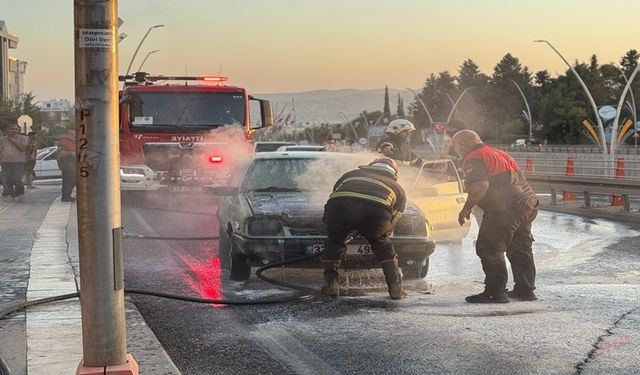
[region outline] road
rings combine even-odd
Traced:
[[[399,302],[388,300],[380,271],[350,272],[346,280],[351,296],[336,299],[320,298],[311,302],[264,306],[228,307],[187,303],[135,295],[134,302],[183,374],[400,374],[637,374],[640,361],[640,232],[626,225],[542,211],[534,225],[539,301],[515,302],[504,305],[472,305],[464,302],[464,296],[482,291],[482,272],[473,248],[474,228],[461,245],[440,245],[431,259],[431,269],[425,281],[407,283],[409,298]],[[248,283],[228,282],[225,271],[220,270],[216,241],[156,241],[126,239],[126,286],[195,296],[237,298],[255,298],[289,293],[252,277]],[[135,196],[123,200],[123,224],[128,231],[148,235],[204,236],[217,234],[214,203],[203,197],[180,199],[157,196],[145,199]],[[282,277],[309,285],[321,285],[321,270],[280,272]]]

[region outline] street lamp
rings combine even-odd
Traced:
[[[429,119],[431,125],[433,126],[434,122],[433,118],[432,118],[431,114],[427,108],[425,104],[419,96],[413,89],[409,88],[404,88],[407,90],[408,90],[413,93],[414,96],[417,101],[419,102],[426,113]]]
[[[546,43],[564,62],[570,69],[578,80],[589,100],[595,115],[597,122],[601,140],[603,154],[606,160],[608,153],[606,142],[606,138],[604,128],[601,117],[600,117],[597,106],[594,99],[591,94],[586,85],[575,69],[573,67],[548,40],[536,40],[533,42],[540,43]]]
[[[532,130],[532,118],[530,109],[527,98],[526,97],[522,90],[515,80],[511,79],[510,81],[513,83],[521,95],[524,101],[527,111],[527,119],[529,123],[529,139],[533,139]]]
[[[145,34],[138,45],[133,55],[126,71],[125,76],[130,74],[129,73],[135,58],[136,57],[139,50],[145,40],[151,31],[156,28],[164,27],[165,26],[161,24],[159,25],[155,25],[150,27]]]
[[[153,50],[147,53],[147,54],[140,65],[137,71],[140,72],[142,71],[142,68],[145,63],[150,56],[151,55],[160,51],[161,50]]]
[[[354,141],[355,142],[357,142],[359,138],[359,136],[351,121],[348,118],[344,112],[339,112],[344,118],[351,128],[355,136]]]

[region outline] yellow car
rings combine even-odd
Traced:
[[[458,214],[466,202],[467,194],[463,190],[463,184],[455,166],[450,159],[424,161],[420,168],[410,167],[401,167],[400,176],[400,182],[405,189],[410,200],[425,213],[434,239],[437,243],[446,242],[459,242],[468,235],[470,225],[468,221],[461,227],[458,222]]]

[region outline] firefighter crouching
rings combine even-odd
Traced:
[[[404,119],[397,119],[390,122],[385,132],[385,136],[378,142],[377,150],[381,152],[386,156],[399,162],[405,165],[414,165],[420,167],[422,164],[422,158],[416,155],[413,151],[410,142],[410,136],[412,132],[416,130],[415,126],[409,121]]]
[[[470,218],[472,208],[477,205],[484,210],[484,216],[480,227],[476,244],[476,251],[481,260],[482,267],[485,274],[485,289],[483,293],[467,297],[466,301],[472,303],[509,303],[508,297],[526,301],[538,299],[534,293],[536,272],[533,258],[531,226],[538,212],[538,198],[528,184],[518,165],[510,155],[500,150],[484,145],[478,134],[470,130],[461,130],[454,135],[452,140],[454,149],[463,159],[462,167],[468,194],[467,202],[459,214],[458,220],[461,225]],[[505,292],[508,277],[508,273],[504,258],[505,251],[511,264],[514,282],[513,291]]]
[[[336,183],[325,208],[323,220],[327,229],[328,237],[322,259],[324,270],[325,285],[321,288],[324,295],[339,297],[338,269],[347,249],[346,240],[351,231],[356,230],[368,241],[376,258],[381,264],[392,300],[406,297],[403,287],[396,253],[390,237],[405,208],[406,198],[404,190],[397,182],[398,167],[395,161],[389,158],[378,158],[366,166],[345,173]]]

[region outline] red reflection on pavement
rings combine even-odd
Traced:
[[[181,255],[177,256],[188,266],[189,271],[185,280],[190,287],[199,293],[202,298],[213,299],[221,299],[222,293],[222,273],[220,259],[217,257],[211,258],[205,261],[202,261]]]

